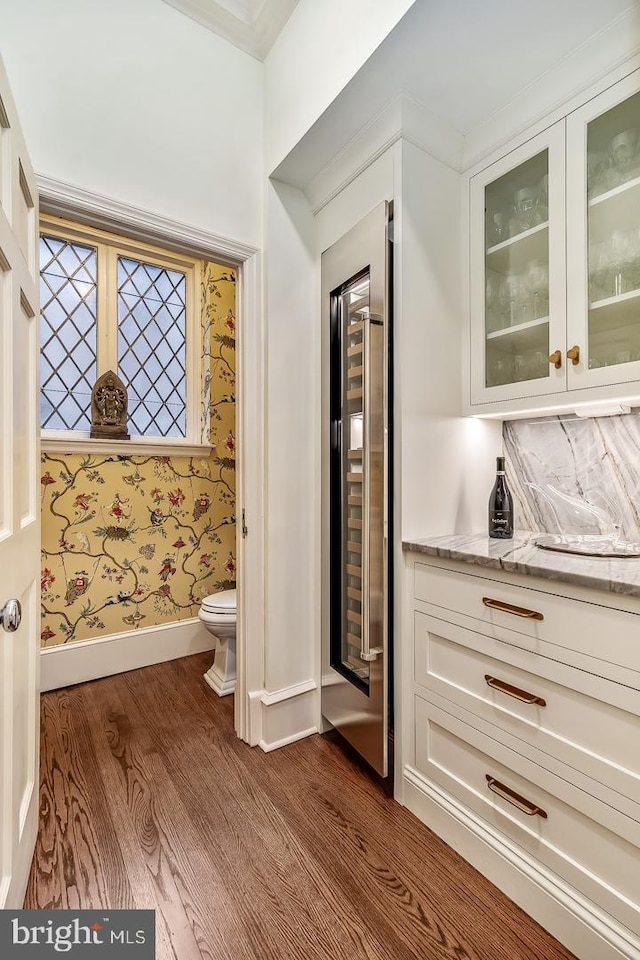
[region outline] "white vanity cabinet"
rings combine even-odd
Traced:
[[[494,412],[506,415],[528,409],[560,409],[585,402],[640,398],[640,71],[636,71],[469,178],[470,277],[469,306],[470,383],[468,413]]]
[[[640,601],[415,553],[407,555],[413,584],[411,649],[411,706],[411,746],[405,750],[402,772],[405,804],[584,960],[639,959],[640,951]]]

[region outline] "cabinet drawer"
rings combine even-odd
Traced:
[[[434,616],[442,616],[443,609],[451,613],[448,619],[507,644],[511,644],[547,657],[569,663],[599,675],[640,688],[640,615],[511,584],[420,563],[415,564],[415,597],[429,605]]]
[[[603,784],[618,795],[606,798],[618,808],[640,820],[640,693],[583,672],[532,656],[532,669],[524,669],[501,656],[504,646],[462,627],[416,612],[415,617],[415,677],[416,681],[544,753],[537,761],[545,766],[545,756],[553,757]]]
[[[640,935],[640,911],[638,877],[640,825],[529,760],[424,699],[415,697],[415,728],[416,766],[419,771],[469,808],[499,837],[506,838],[571,884],[634,932]]]

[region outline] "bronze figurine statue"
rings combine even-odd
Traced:
[[[128,440],[130,436],[127,430],[128,410],[128,399],[126,387],[113,371],[107,371],[96,382],[93,388],[91,398],[91,423],[90,438]]]

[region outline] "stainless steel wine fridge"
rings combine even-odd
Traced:
[[[324,449],[323,530],[323,623],[322,714],[382,777],[390,776],[392,768],[391,545],[392,541],[391,440],[391,306],[392,206],[385,201],[322,255],[322,297]]]

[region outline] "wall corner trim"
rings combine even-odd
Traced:
[[[318,686],[315,680],[310,679],[274,691],[258,690],[251,691],[249,695],[250,707],[250,732],[249,741],[251,745],[258,745],[265,753],[319,732],[316,721],[318,708]]]
[[[41,692],[47,691],[105,677],[213,649],[216,640],[203,626],[197,617],[185,620],[72,643],[41,648]]]
[[[268,706],[299,696],[303,694],[317,689],[317,685],[315,681],[311,679],[293,685],[282,688],[272,692],[262,691],[260,699],[263,704]]]

